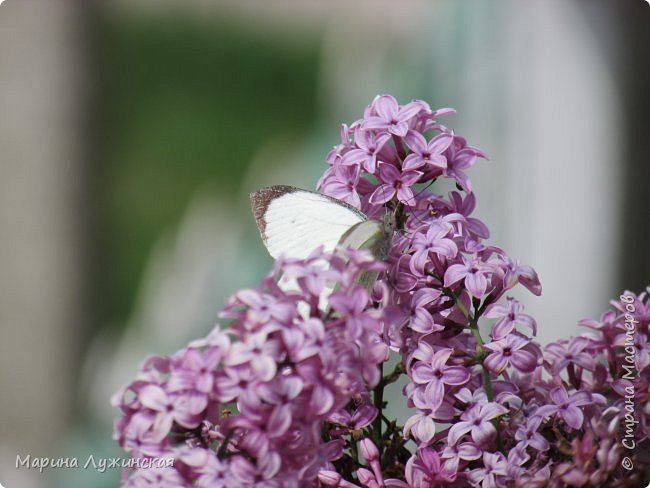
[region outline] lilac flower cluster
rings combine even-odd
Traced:
[[[342,408],[354,398],[364,398],[380,378],[378,366],[387,358],[387,347],[381,337],[383,319],[381,310],[370,307],[368,293],[356,281],[360,273],[385,269],[369,255],[351,250],[331,257],[317,250],[304,261],[281,261],[256,289],[238,291],[226,305],[221,317],[232,320],[228,329],[215,328],[206,338],[196,341],[169,357],[154,357],[146,359],[136,379],[115,395],[114,402],[124,414],[116,423],[116,437],[121,446],[134,457],[161,457],[174,459],[173,467],[143,469],[125,473],[124,486],[188,486],[211,487],[268,486],[306,486],[315,480],[319,469],[338,456],[343,447],[341,439],[322,443],[321,432],[324,420],[331,416],[345,423]],[[337,283],[337,288],[330,296],[327,311],[319,307],[319,297],[328,283]],[[362,419],[377,413],[362,411],[348,421],[363,428]],[[281,274],[283,280],[295,280],[296,286],[282,288],[277,284]]]
[[[542,347],[533,339],[538,324],[508,292],[520,284],[537,296],[542,289],[536,272],[485,241],[490,235],[486,225],[471,215],[477,202],[466,172],[484,154],[436,120],[452,109],[433,110],[422,100],[400,106],[392,96],[377,96],[361,119],[341,129],[341,142],[327,155],[328,168],[318,184],[325,194],[349,203],[374,218],[391,213],[396,229],[385,264],[350,249],[329,257],[317,251],[305,261],[280,261],[258,289],[238,292],[227,305],[223,317],[233,319],[230,329],[215,329],[211,335],[168,358],[147,359],[138,377],[116,399],[124,414],[116,424],[117,441],[134,457],[173,456],[178,462],[161,472],[126,472],[126,486],[332,486],[345,488],[514,487],[642,486],[650,474],[650,341],[650,288],[638,296],[627,291],[600,320],[582,321],[591,332]],[[409,379],[402,393],[412,413],[403,426],[385,416],[384,389],[403,375]],[[370,293],[355,281],[363,271],[381,271]],[[447,178],[458,188],[444,196],[430,191],[431,182]],[[400,357],[394,371],[383,373],[389,348]],[[298,284],[295,291],[280,288],[276,283],[281,273]],[[321,293],[332,283],[338,284],[323,308]]]

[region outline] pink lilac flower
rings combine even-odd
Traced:
[[[450,444],[444,448],[441,458],[450,461],[450,467],[457,471],[462,462],[474,461],[482,457],[482,450],[476,445],[471,442],[463,442],[452,446]]]
[[[507,264],[507,270],[504,279],[504,285],[507,289],[512,288],[515,284],[520,283],[532,293],[537,296],[541,295],[542,289],[538,276],[535,270],[529,266],[520,265],[518,261],[506,255],[505,260]]]
[[[229,367],[224,369],[223,373],[217,377],[215,384],[215,389],[219,392],[219,396],[222,402],[226,403],[231,402],[244,393],[250,387],[256,384],[258,376],[249,368],[244,365],[240,367]]]
[[[444,326],[436,323],[432,315],[425,307],[440,297],[441,293],[437,290],[433,290],[429,288],[421,288],[414,293],[411,300],[411,311],[410,320],[408,324],[411,329],[421,334],[426,335],[443,330]]]
[[[358,431],[371,424],[378,415],[378,411],[376,407],[369,403],[363,403],[352,412],[345,410],[340,410],[334,413],[329,417],[329,421],[345,427],[347,430],[354,431]]]
[[[446,159],[442,154],[449,146],[453,140],[453,135],[446,133],[439,134],[428,142],[421,133],[411,130],[406,135],[405,142],[412,152],[403,162],[402,167],[405,170],[411,170],[418,169],[422,167],[431,167],[446,168]]]
[[[404,423],[403,434],[404,438],[408,438],[411,434],[419,444],[428,445],[434,437],[436,433],[436,429],[435,424],[431,410],[419,410],[414,414]]]
[[[519,427],[515,434],[515,440],[519,441],[518,447],[523,448],[530,446],[540,451],[545,451],[549,449],[549,441],[539,433],[538,430],[541,424],[542,418],[541,416],[534,416],[527,419],[526,424]]]
[[[411,374],[414,383],[426,385],[425,394],[425,398],[432,410],[437,409],[442,403],[444,397],[445,385],[460,385],[465,383],[470,379],[470,374],[468,370],[461,366],[452,366],[446,364],[450,357],[453,351],[452,349],[443,349],[436,352],[425,343],[421,343],[419,351],[414,356],[420,360],[412,367]]]
[[[152,410],[155,412],[155,419],[151,428],[151,432],[156,438],[161,439],[167,435],[171,430],[172,426],[175,422],[186,428],[193,428],[199,425],[201,419],[200,415],[207,406],[207,399],[205,395],[191,391],[175,394],[169,394],[159,386],[153,385],[146,385],[139,393],[139,398],[143,406]]]
[[[375,205],[384,204],[396,196],[398,200],[406,205],[412,206],[415,204],[414,195],[411,187],[417,182],[422,175],[420,171],[410,170],[401,172],[391,164],[380,162],[378,165],[380,184],[370,197],[370,202]]]
[[[488,277],[494,270],[492,266],[478,258],[469,259],[462,255],[463,264],[453,264],[446,270],[444,278],[444,286],[448,287],[463,279],[467,288],[474,297],[479,298],[484,295],[489,284]]]
[[[463,197],[458,191],[453,191],[448,194],[448,200],[449,210],[452,213],[458,214],[463,216],[463,228],[472,235],[484,239],[488,238],[490,234],[489,230],[485,224],[480,220],[469,216],[473,213],[476,206],[476,197],[474,193],[467,194]]]
[[[473,441],[480,446],[487,444],[493,439],[496,434],[496,430],[491,420],[509,411],[498,403],[489,402],[484,404],[475,405],[461,415],[460,421],[452,425],[449,431],[448,438],[449,445],[455,445],[465,434],[470,433]]]
[[[361,129],[361,127],[357,127],[354,132],[354,138],[357,148],[346,152],[341,159],[341,165],[345,166],[352,165],[360,165],[368,174],[376,172],[377,158],[381,150],[383,149],[390,138],[390,134],[385,132],[376,135],[370,131]]]
[[[205,352],[201,352],[194,348],[189,348],[185,350],[176,359],[177,363],[169,380],[169,390],[172,391],[192,390],[193,389],[206,395],[212,391],[214,385],[215,377],[214,373],[223,358],[223,351],[217,347],[205,349]]]
[[[389,95],[382,95],[375,98],[371,106],[376,114],[365,119],[362,125],[363,129],[383,129],[397,136],[404,137],[408,132],[410,120],[421,111],[423,107],[419,102],[412,102],[403,106],[399,106],[395,98]]]
[[[209,457],[210,463],[204,466],[197,467],[196,470],[199,475],[196,484],[197,487],[204,488],[228,488],[234,482],[226,470],[228,468],[215,457]]]
[[[499,452],[493,453],[483,452],[483,463],[484,467],[470,471],[468,475],[473,486],[479,486],[483,488],[501,488],[506,486],[505,479],[507,472],[507,462],[505,456]]]
[[[455,135],[453,141],[445,152],[445,156],[447,160],[447,166],[444,170],[444,175],[455,179],[457,183],[466,193],[472,193],[472,186],[468,176],[464,171],[474,165],[477,157],[486,157],[483,153],[475,148],[468,146],[464,138]]]
[[[360,197],[356,189],[359,179],[359,166],[344,166],[343,164],[334,166],[334,176],[328,181],[327,186],[328,194],[353,206],[359,208],[361,204]]]
[[[578,429],[582,426],[584,419],[583,411],[579,408],[592,402],[592,396],[587,392],[579,391],[574,393],[570,396],[562,385],[550,390],[549,395],[553,403],[539,407],[535,412],[535,416],[546,417],[553,415],[558,415],[570,427],[574,429]]]
[[[485,391],[481,388],[474,389],[473,391],[465,387],[458,390],[454,395],[456,399],[465,404],[465,410],[469,410],[476,405],[487,403],[488,399]]]
[[[432,488],[442,486],[456,480],[457,474],[452,464],[448,462],[442,462],[439,455],[435,450],[426,447],[418,449],[417,453],[410,458],[406,465],[405,472],[406,480],[409,487],[416,488]]]
[[[153,414],[138,411],[128,419],[128,423],[123,427],[121,439],[120,440],[125,450],[137,458],[150,456],[155,457],[161,456],[167,449],[167,445],[159,439],[162,436],[152,429],[155,417]]]
[[[583,337],[576,337],[568,341],[560,341],[548,344],[545,349],[549,357],[552,361],[552,372],[557,373],[571,363],[591,371],[595,369],[595,361],[592,355],[586,352],[585,349],[589,344],[589,340]]]
[[[331,294],[329,298],[329,302],[333,309],[347,316],[348,323],[351,327],[352,333],[355,339],[360,337],[366,327],[372,327],[370,323],[374,318],[364,313],[369,299],[368,293],[361,285],[355,285],[351,292],[347,293],[336,292]]]
[[[454,231],[451,225],[437,222],[427,228],[426,233],[418,232],[413,236],[412,243],[412,248],[415,252],[410,261],[409,266],[413,273],[424,275],[425,267],[430,257],[430,253],[436,253],[448,258],[452,258],[456,256],[458,252],[457,244],[450,238],[450,234]]]
[[[225,362],[226,366],[237,366],[245,363],[250,364],[252,370],[259,380],[264,381],[269,381],[274,377],[277,371],[277,363],[280,359],[281,355],[281,343],[276,339],[269,337],[269,329],[249,335],[246,342],[237,342],[233,344],[230,355],[226,358]]]
[[[516,333],[510,333],[503,338],[484,345],[484,348],[491,352],[483,362],[489,369],[498,374],[502,372],[510,365],[521,372],[528,373],[533,372],[537,365],[537,358],[534,353],[527,349],[531,341],[523,336]]]
[[[325,325],[320,319],[313,317],[298,322],[295,327],[282,329],[282,339],[291,360],[297,363],[319,354],[323,347],[326,336]]]
[[[498,320],[494,325],[491,334],[494,340],[502,339],[513,331],[516,325],[523,325],[531,329],[533,335],[536,335],[537,329],[536,321],[529,315],[522,313],[523,307],[519,301],[511,297],[507,297],[505,305],[497,302],[487,307],[483,315],[485,318],[497,318]]]
[[[240,303],[246,306],[246,326],[251,330],[255,330],[258,325],[270,323],[280,325],[289,323],[295,315],[295,311],[291,304],[279,300],[275,297],[268,294],[263,294],[256,290],[243,290],[235,294],[234,298]]]

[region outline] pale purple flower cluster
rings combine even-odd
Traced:
[[[475,148],[468,146],[463,138],[457,136],[434,120],[440,116],[455,112],[451,109],[432,110],[426,102],[417,99],[401,107],[391,95],[377,96],[365,112],[363,118],[341,128],[341,143],[332,150],[327,158],[330,168],[325,172],[318,185],[325,193],[359,208],[371,217],[384,214],[386,202],[399,202],[412,209],[417,205],[413,186],[418,183],[434,181],[439,175],[452,178],[467,191],[471,191],[471,185],[464,170],[472,166],[478,157],[484,157],[483,153]],[[428,141],[423,134],[428,131],[436,131],[440,133]]]
[[[534,269],[519,264],[501,249],[482,243],[490,234],[485,224],[470,216],[477,202],[465,171],[483,154],[434,119],[450,110],[433,111],[421,100],[400,107],[391,96],[378,96],[366,110],[364,118],[342,129],[342,142],[328,155],[329,168],[319,183],[325,193],[344,200],[373,216],[394,212],[400,232],[395,236],[389,259],[390,269],[375,288],[385,308],[390,308],[392,319],[386,341],[401,354],[403,367],[411,380],[403,392],[414,412],[404,426],[403,435],[418,445],[405,467],[404,481],[410,486],[505,486],[513,483],[546,486],[599,486],[617,479],[629,480],[631,474],[620,468],[620,431],[604,421],[622,421],[606,409],[616,402],[607,396],[623,361],[620,354],[626,335],[609,333],[609,347],[618,368],[600,366],[599,372],[610,371],[610,376],[599,382],[587,377],[596,371],[596,357],[605,350],[596,348],[593,339],[582,337],[551,344],[543,351],[530,335],[536,335],[537,325],[516,299],[505,295],[519,283],[538,296],[542,289]],[[608,457],[601,464],[590,455],[581,475],[569,467],[576,438],[584,448],[585,436],[592,424],[599,434],[590,433],[594,447],[607,438]],[[650,359],[647,325],[634,335],[635,363],[641,378]],[[451,191],[446,197],[429,192],[427,184],[438,178],[451,178],[463,192]],[[642,433],[636,439],[643,442],[647,435]]]
[[[341,142],[327,155],[328,168],[318,184],[324,193],[347,202],[374,218],[392,213],[396,229],[386,263],[378,263],[364,254],[348,250],[347,258],[316,253],[304,261],[281,261],[258,289],[238,292],[227,305],[223,317],[234,319],[230,329],[219,330],[169,358],[152,358],[117,400],[125,415],[117,421],[118,442],[134,456],[172,456],[179,462],[161,473],[128,472],[127,486],[329,486],[346,488],[519,487],[642,486],[650,480],[650,342],[650,289],[637,296],[627,292],[600,319],[581,322],[593,332],[542,347],[533,340],[538,324],[508,292],[519,284],[538,296],[542,290],[536,272],[485,241],[490,235],[485,223],[471,216],[477,202],[466,171],[484,154],[435,120],[452,109],[433,110],[422,100],[400,106],[391,95],[377,96],[361,119],[341,129]],[[412,413],[403,426],[385,416],[384,388],[405,373],[409,380],[402,393]],[[371,293],[354,282],[362,271],[381,271]],[[428,186],[438,178],[450,179],[458,188],[444,196],[432,192]],[[400,359],[392,372],[382,371],[390,347]],[[280,273],[298,283],[294,292],[276,285]],[[332,283],[338,284],[324,309],[320,295]]]
[[[350,428],[364,428],[364,418],[375,418],[376,411],[363,406],[346,420],[343,408],[354,398],[363,398],[380,379],[378,365],[386,359],[388,349],[382,339],[383,319],[381,310],[369,306],[369,295],[356,281],[360,273],[381,271],[385,268],[366,254],[349,249],[331,257],[317,250],[304,261],[280,261],[258,288],[239,291],[226,304],[222,317],[233,320],[227,329],[215,328],[209,336],[193,343],[169,357],[153,357],[145,361],[136,379],[115,395],[114,402],[124,414],[116,423],[116,437],[121,446],[135,458],[148,457],[174,458],[173,468],[143,469],[125,473],[124,486],[185,486],[218,487],[273,486],[301,487],[315,484],[318,470],[340,455],[343,441],[322,442],[321,432],[325,418],[336,418]],[[319,307],[319,297],[327,285],[337,283],[326,310]],[[279,287],[280,274],[286,280],[295,280],[295,286]]]

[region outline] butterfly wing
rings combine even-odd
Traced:
[[[367,220],[357,224],[348,230],[342,237],[339,244],[343,247],[350,247],[369,250],[378,260],[385,260],[388,254],[389,247],[392,239],[392,225],[387,225],[385,222],[376,220]],[[369,272],[365,271],[359,276],[358,280],[370,293],[378,276],[378,272]]]
[[[358,249],[365,249],[371,251],[374,256],[381,260],[386,259],[388,252],[388,246],[392,237],[392,228],[387,227],[382,221],[374,220],[366,220],[355,225],[345,232],[341,238],[339,244],[344,247],[352,247]]]
[[[346,203],[328,196],[290,186],[279,185],[263,188],[251,194],[251,203],[254,215],[264,243],[272,257],[277,258],[281,255],[293,258],[305,258],[318,246],[323,245],[326,252],[332,252],[343,236],[354,226],[367,221],[367,216]]]

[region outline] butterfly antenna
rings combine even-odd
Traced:
[[[437,180],[433,179],[426,185],[422,188],[415,194],[414,195],[412,199],[413,205],[414,207],[417,202],[416,201],[416,200],[419,196],[431,186],[431,185]]]
[[[413,198],[415,204],[415,199],[418,197],[431,186],[436,181],[434,180],[436,179],[432,180],[415,194]],[[414,220],[419,224],[425,224],[424,220],[418,217],[416,213],[412,213],[411,215]]]
[[[433,179],[426,185],[422,188],[420,190],[417,194],[414,195],[414,198],[416,198],[419,196],[426,190],[433,185],[433,184],[436,180],[437,179]]]

